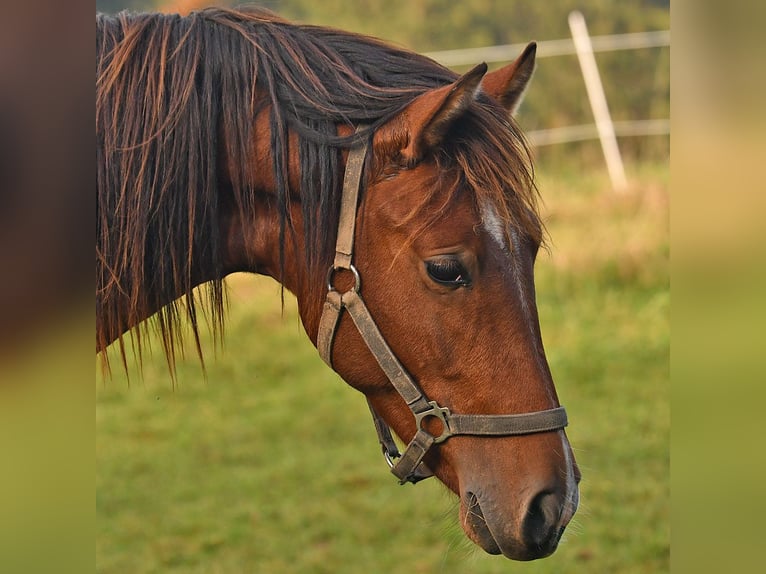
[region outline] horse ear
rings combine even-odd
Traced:
[[[399,151],[401,157],[408,163],[414,164],[423,158],[427,153],[440,145],[446,136],[451,126],[467,109],[476,97],[481,81],[487,70],[487,65],[482,63],[468,72],[451,85],[429,91],[418,97],[404,109],[401,116],[406,134],[406,146]]]
[[[509,115],[515,114],[523,98],[534,71],[536,55],[536,42],[530,42],[520,56],[512,63],[486,74],[482,82],[482,87],[486,93],[496,99],[508,111]]]

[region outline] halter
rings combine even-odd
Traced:
[[[415,483],[434,474],[422,461],[432,446],[443,442],[454,435],[499,436],[524,435],[563,429],[568,423],[564,407],[521,414],[488,415],[454,414],[426,396],[401,364],[383,337],[361,296],[361,276],[352,262],[356,215],[362,171],[369,144],[367,140],[350,150],[345,171],[335,258],[327,274],[327,295],[319,325],[317,345],[320,356],[331,367],[333,341],[343,310],[346,309],[366,344],[395,389],[403,398],[415,417],[417,431],[402,455],[393,439],[389,426],[368,402],[383,453],[393,473],[402,484],[409,482]],[[334,274],[343,270],[350,272],[354,279],[354,286],[342,294],[333,285]],[[423,421],[430,418],[439,419],[443,432],[435,437],[424,429]]]

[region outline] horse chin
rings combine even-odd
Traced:
[[[487,553],[493,555],[501,554],[510,559],[518,561],[529,561],[549,556],[556,550],[560,536],[556,536],[545,544],[529,547],[510,537],[496,537],[486,519],[478,498],[474,493],[467,492],[461,503],[461,523],[467,536]]]

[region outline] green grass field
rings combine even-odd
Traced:
[[[192,351],[179,365],[176,385],[172,385],[159,346],[145,361],[143,378],[133,369],[129,379],[116,369],[111,381],[97,375],[97,524],[96,569],[98,573],[243,572],[359,573],[398,572],[657,573],[669,571],[669,312],[668,168],[647,165],[631,170],[635,188],[621,197],[610,192],[603,173],[539,176],[551,243],[550,253],[541,252],[536,268],[539,311],[546,348],[559,395],[570,416],[569,436],[582,469],[581,506],[558,551],[552,557],[527,564],[486,555],[467,541],[457,522],[457,499],[435,480],[399,487],[381,457],[364,399],[325,367],[302,331],[292,298],[281,311],[278,285],[264,278],[239,276],[230,279],[230,305],[224,349],[216,352],[208,339],[206,379]]]

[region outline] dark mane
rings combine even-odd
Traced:
[[[223,269],[217,240],[221,177],[218,155],[222,150],[238,170],[228,174],[236,207],[244,214],[251,210],[253,193],[246,170],[256,137],[252,120],[263,105],[270,108],[270,143],[275,165],[258,168],[272,171],[277,185],[282,243],[292,224],[288,219],[288,131],[298,133],[302,199],[309,266],[326,262],[334,241],[342,176],[339,149],[352,143],[354,136],[339,137],[337,126],[367,124],[375,131],[423,91],[455,81],[456,74],[424,57],[363,36],[321,27],[291,24],[264,10],[207,9],[186,16],[155,14],[96,15],[97,238],[97,349],[107,344],[107,325],[137,324],[143,309],[159,308],[161,302],[173,301],[157,314],[157,324],[171,365],[184,321],[189,319],[199,352],[198,309],[217,333],[221,332],[224,302]],[[502,218],[540,235],[529,155],[518,129],[490,106],[475,105],[467,115],[454,139],[435,159],[483,196],[499,205]],[[216,276],[199,294],[191,290],[203,270]],[[141,355],[141,331],[134,337]],[[125,360],[122,336],[118,339]]]

